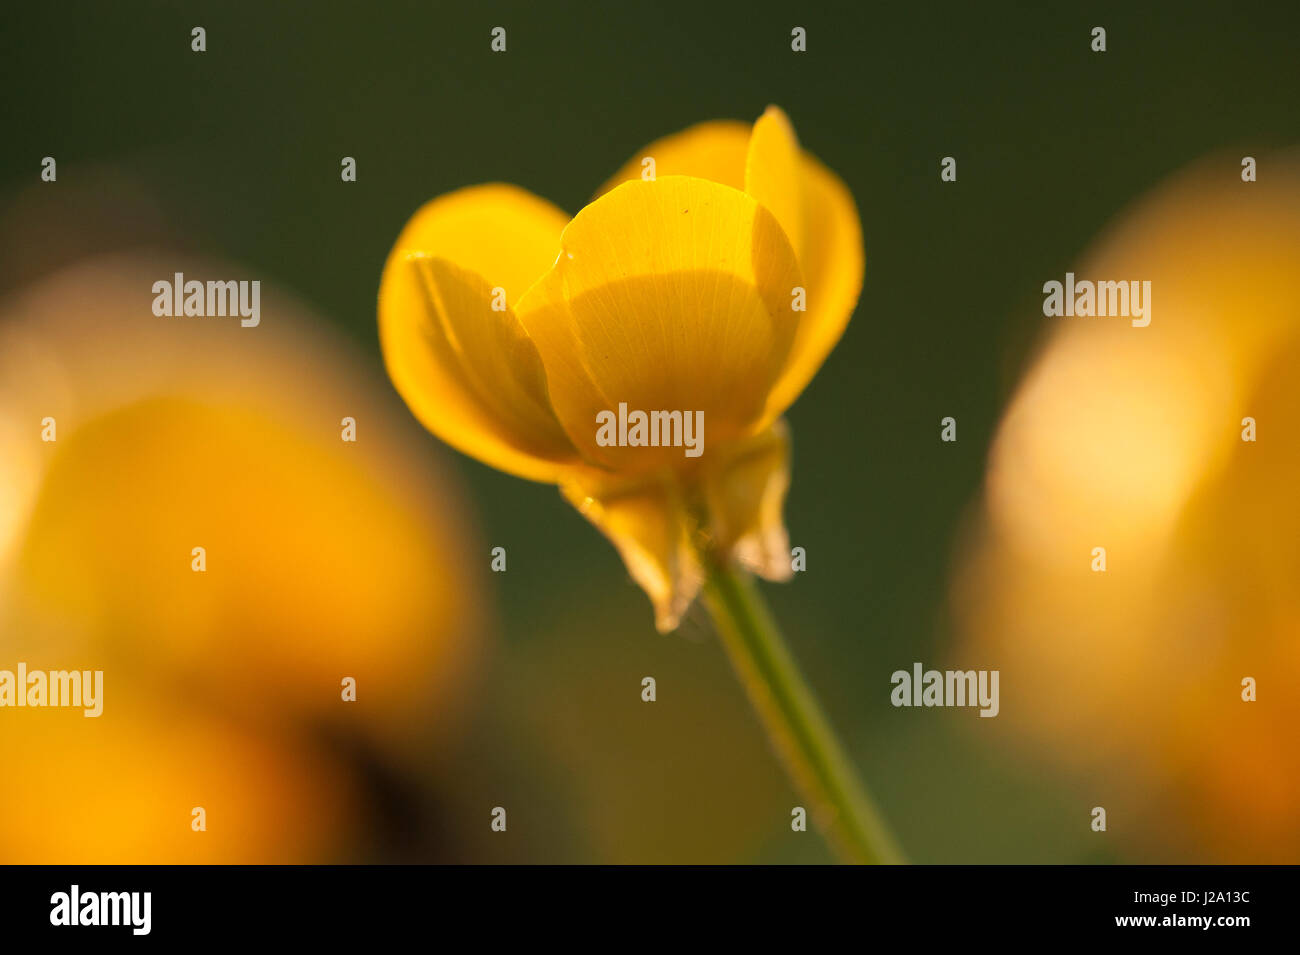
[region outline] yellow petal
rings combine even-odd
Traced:
[[[656,177],[684,175],[705,179],[744,190],[747,152],[751,135],[751,125],[739,121],[721,120],[699,123],[683,131],[660,139],[647,146],[626,163],[597,193],[598,198],[626,180],[642,180],[646,169],[645,158],[653,158]]]
[[[514,305],[532,284],[552,266],[559,248],[560,236],[570,217],[552,204],[516,186],[495,183],[459,189],[428,202],[415,213],[402,230],[389,257],[389,263],[413,253],[446,259],[483,277],[490,287],[504,287],[508,304]]]
[[[745,190],[772,213],[781,224],[801,261],[803,257],[804,234],[802,184],[803,176],[803,162],[795,132],[786,114],[778,107],[770,106],[753,126],[748,146],[745,171]]]
[[[662,177],[655,181],[628,181],[584,209],[564,230],[561,256],[549,274],[524,296],[517,313],[545,361],[554,407],[585,457],[625,473],[684,466],[683,447],[602,447],[597,442],[597,414],[626,405],[628,410],[703,412],[704,451],[764,427],[763,413],[768,394],[786,363],[800,317],[792,308],[792,289],[803,283],[792,247],[776,219],[756,201],[736,189],[692,177]]]
[[[416,254],[389,259],[380,290],[379,315],[381,343],[390,378],[417,418],[443,441],[493,467],[536,481],[558,481],[565,467],[579,457],[549,405],[545,372],[536,350],[511,309],[495,310],[493,290],[481,276],[440,258]]]
[[[790,445],[788,429],[783,421],[777,421],[770,429],[755,437],[728,447],[727,457],[710,469],[704,482],[713,547],[758,574],[772,580],[788,580],[792,574],[790,547],[782,512],[790,480]]]
[[[658,176],[685,174],[744,189],[770,210],[788,234],[807,284],[807,310],[787,368],[768,402],[766,419],[774,420],[799,396],[841,337],[860,295],[864,266],[860,220],[853,198],[841,180],[810,153],[800,150],[790,121],[778,107],[770,107],[752,127],[734,120],[702,123],[652,143],[630,160],[601,190],[602,195],[624,181],[642,179],[643,157],[655,157]]]
[[[842,335],[858,301],[864,275],[864,251],[859,215],[851,193],[840,178],[809,153],[804,151],[802,165],[803,252],[800,262],[806,280],[807,306],[790,361],[769,401],[767,414],[774,419],[788,408],[809,383]]]
[[[653,477],[614,484],[562,484],[563,495],[616,546],[631,576],[649,597],[654,608],[656,627],[661,633],[673,630],[700,590],[704,576],[693,547],[691,522],[677,484],[669,478]]]
[[[408,221],[389,256],[380,288],[379,315],[381,342],[388,370],[400,394],[425,426],[454,447],[494,467],[534,480],[557,481],[563,465],[578,456],[550,408],[544,368],[511,307],[554,261],[567,216],[555,206],[515,186],[490,184],[462,189],[428,202]],[[506,310],[493,309],[503,296]]]

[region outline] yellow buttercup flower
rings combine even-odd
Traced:
[[[651,597],[660,630],[673,629],[705,579],[700,552],[735,561],[772,580],[790,576],[789,546],[781,512],[789,477],[789,438],[780,417],[806,386],[840,337],[856,303],[863,276],[862,238],[856,206],[843,181],[800,147],[786,114],[771,106],[756,123],[706,122],[652,144],[631,160],[575,218],[514,185],[492,184],[466,188],[430,201],[409,220],[388,257],[378,297],[382,351],[395,386],[419,419],[445,442],[493,467],[532,480],[552,483],[616,545],[633,577]]]
[[[751,127],[735,122],[707,122],[652,144],[635,157],[571,220],[553,205],[511,185],[470,187],[429,202],[406,224],[386,262],[379,295],[380,339],[391,378],[417,417],[444,441],[500,470],[556,485],[616,545],[630,573],[651,598],[659,630],[672,630],[701,589],[726,652],[815,819],[846,860],[894,862],[902,857],[741,565],[772,580],[791,576],[790,553],[781,513],[789,481],[789,437],[781,416],[807,385],[841,335],[856,303],[863,277],[862,237],[856,208],[844,183],[800,147],[786,115],[773,106]]]
[[[479,578],[460,556],[478,540],[458,510],[459,492],[407,439],[419,433],[372,376],[361,374],[319,318],[268,282],[261,300],[275,320],[247,333],[215,320],[159,320],[139,297],[159,276],[231,274],[225,264],[162,250],[127,252],[80,260],[24,284],[0,299],[0,671],[100,671],[99,718],[10,705],[0,709],[0,753],[16,771],[0,789],[0,859],[7,863],[300,863],[345,858],[364,844],[374,808],[367,799],[368,767],[377,763],[423,790],[436,779],[474,698],[474,673],[485,642]],[[201,836],[191,829],[191,810],[201,805],[213,825]],[[359,425],[360,441],[346,441],[344,424]],[[349,677],[361,703],[345,702]]]

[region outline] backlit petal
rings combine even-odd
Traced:
[[[442,259],[423,255],[406,255],[389,261],[381,286],[379,312],[381,343],[388,370],[396,388],[420,421],[445,442],[493,467],[533,480],[556,482],[565,467],[579,457],[555,416],[547,396],[546,376],[536,349],[510,308],[495,310],[493,289],[481,276]]]
[[[508,304],[514,305],[528,288],[552,265],[559,249],[560,236],[570,217],[554,205],[516,186],[495,183],[463,188],[429,201],[414,214],[400,233],[388,260],[414,254],[443,258],[480,275],[490,287],[504,287]]]
[[[705,179],[744,190],[746,159],[751,133],[750,124],[732,120],[719,120],[699,123],[683,131],[660,139],[645,147],[632,158],[598,191],[597,196],[603,195],[624,181],[643,179],[646,158],[653,158],[656,177],[684,175]]]
[[[632,577],[650,598],[654,608],[656,627],[661,633],[673,630],[700,590],[703,574],[691,541],[692,526],[678,488],[672,479],[651,477],[643,480],[603,486],[570,484],[562,485],[562,490],[568,500],[614,543]]]
[[[745,173],[745,190],[778,219],[802,262],[804,242],[803,200],[802,187],[804,174],[803,162],[795,132],[786,114],[776,106],[770,106],[754,125],[748,146]]]
[[[788,427],[780,420],[762,434],[728,448],[726,458],[714,464],[706,475],[705,486],[713,547],[738,561],[753,572],[772,580],[787,580],[792,574],[789,541],[782,514],[786,494],[790,481],[790,445]]]
[[[780,416],[806,387],[841,337],[858,301],[864,275],[864,250],[859,214],[851,194],[841,179],[809,153],[804,151],[802,165],[803,253],[801,259],[807,290],[807,309],[792,351],[792,358],[768,402],[769,417]]]
[[[769,400],[766,418],[773,421],[801,394],[842,335],[860,295],[864,269],[861,228],[857,208],[845,184],[813,155],[800,149],[789,118],[778,107],[770,107],[752,127],[736,121],[708,121],[650,144],[633,157],[601,190],[602,195],[623,181],[642,179],[644,157],[654,157],[658,176],[685,174],[745,189],[770,211],[786,231],[806,281],[807,309],[789,364]]]
[[[801,315],[792,309],[792,290],[803,282],[792,247],[775,217],[752,198],[733,188],[690,177],[662,177],[656,181],[628,181],[584,209],[564,230],[561,255],[551,272],[526,295],[517,312],[546,365],[552,400],[561,420],[585,456],[624,473],[683,466],[683,447],[602,447],[596,443],[597,415],[625,404],[629,410],[703,412],[704,451],[765,426],[764,405],[788,358]]]

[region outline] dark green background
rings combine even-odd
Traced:
[[[769,102],[787,109],[804,144],[844,177],[862,209],[868,269],[859,309],[842,342],[790,414],[797,456],[787,523],[809,566],[792,584],[765,588],[806,670],[916,861],[1094,861],[1141,856],[1098,854],[1080,818],[1088,787],[1026,752],[968,711],[896,711],[888,705],[889,673],[914,661],[940,662],[948,639],[945,596],[955,542],[976,497],[995,420],[1041,328],[1040,291],[1126,204],[1193,159],[1221,150],[1251,155],[1300,140],[1296,4],[850,4],[128,3],[8,7],[0,50],[5,106],[0,192],[5,201],[37,181],[41,156],[57,156],[61,184],[108,166],[127,172],[161,198],[170,241],[249,264],[259,276],[291,288],[353,337],[357,362],[379,367],[374,303],[381,264],[406,217],[428,197],[479,181],[513,181],[575,212],[610,173],[648,141],[706,118],[756,118]],[[507,546],[511,570],[492,579],[503,643],[483,686],[482,707],[454,778],[443,782],[444,806],[511,805],[511,841],[443,832],[446,856],[465,859],[792,861],[827,859],[819,840],[787,833],[792,796],[697,608],[679,635],[655,635],[649,607],[607,544],[548,487],[518,481],[457,456],[489,543]],[[82,240],[87,249],[156,237],[157,222],[114,220],[109,196]],[[26,261],[81,252],[34,229],[4,271],[9,285],[29,276]],[[658,676],[661,703],[644,708],[634,691],[646,671]],[[958,444],[937,441],[941,416],[959,419]],[[959,182],[940,183],[939,158],[957,157]],[[359,182],[340,183],[339,159],[356,156]],[[808,53],[789,51],[791,26],[807,27]],[[508,53],[489,52],[489,30],[507,27]],[[189,29],[207,28],[207,53],[190,52]],[[1091,53],[1089,31],[1107,27],[1108,52]],[[739,818],[761,835],[739,840],[727,830]]]

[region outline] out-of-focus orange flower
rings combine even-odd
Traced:
[[[457,512],[458,492],[405,432],[411,428],[379,376],[359,374],[302,306],[264,286],[261,326],[249,329],[219,318],[161,318],[151,314],[151,283],[178,270],[225,277],[229,265],[132,254],[88,261],[23,288],[0,307],[0,668],[103,669],[104,714],[89,720],[78,710],[14,710],[0,721],[0,747],[30,768],[0,791],[0,860],[40,862],[307,861],[337,858],[355,849],[357,796],[339,739],[347,737],[421,769],[433,761],[462,708],[482,626],[472,530]],[[191,832],[191,808],[207,809],[207,832]],[[343,679],[355,679],[356,702],[343,701]],[[355,421],[356,442],[343,441],[344,417]],[[46,418],[54,420],[57,440],[41,441]],[[195,547],[204,548],[205,571],[193,570]]]
[[[1271,157],[1259,182],[1242,183],[1232,162],[1201,165],[1153,195],[1122,220],[1074,270],[1082,278],[1151,281],[1152,324],[1144,328],[1105,318],[1054,318],[1051,337],[1009,405],[991,452],[982,520],[956,590],[966,647],[1002,669],[1003,719],[1065,758],[1087,764],[1097,803],[1126,807],[1109,827],[1126,833],[1121,852],[1160,851],[1160,858],[1249,862],[1292,860],[1300,849],[1300,756],[1295,745],[1300,713],[1293,689],[1300,681],[1300,446],[1294,426],[1300,411],[1300,301],[1294,289],[1300,254],[1300,166],[1294,157]],[[1242,680],[1258,682],[1258,702],[1242,701]],[[1094,548],[1105,548],[1106,572],[1094,572]],[[1242,440],[1250,418],[1258,440]]]
[[[347,860],[346,854],[364,845],[360,792],[347,766],[327,749],[316,746],[282,711],[274,710],[278,725],[238,723],[196,696],[165,701],[120,677],[124,666],[106,671],[106,712],[98,719],[84,719],[80,710],[27,710],[6,712],[0,745],[8,770],[0,801],[0,860],[7,864],[293,864]],[[196,807],[203,809],[205,832],[194,831]]]

